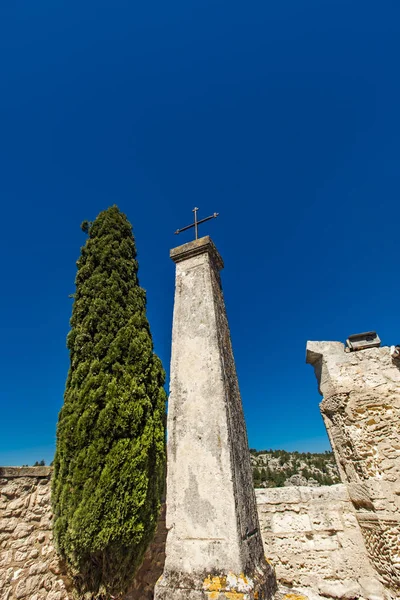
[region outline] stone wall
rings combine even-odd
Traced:
[[[52,544],[50,498],[50,467],[33,467],[29,468],[0,468],[0,600],[28,599],[33,600],[64,600],[68,598],[68,583],[61,575],[62,571]]]
[[[51,530],[52,517],[50,502],[50,467],[37,467],[23,468],[0,468],[0,600],[72,600],[71,585],[59,560],[53,545],[53,536]],[[164,506],[160,517],[158,529],[154,541],[146,553],[142,566],[137,574],[132,587],[124,600],[152,600],[155,582],[162,573],[165,557],[164,551],[166,535]]]
[[[307,342],[307,359],[314,367],[323,399],[320,406],[342,480],[347,486],[366,545],[367,550],[382,580],[396,597],[400,597],[400,361],[391,358],[389,347],[367,349],[350,353],[345,353],[343,344],[336,342]]]
[[[309,488],[281,488],[256,490],[257,502],[265,553],[275,569],[281,590],[301,592],[311,600],[326,598],[364,598],[368,600],[382,600],[385,596],[367,556],[353,507],[343,484],[329,487]],[[0,600],[28,599],[33,600],[71,600],[70,586],[52,544],[50,497],[50,469],[46,467],[0,469]],[[131,589],[124,600],[152,600],[155,583],[163,571],[166,531],[163,511],[155,539],[148,551]]]
[[[383,587],[368,559],[362,535],[346,487],[342,483],[333,486],[315,487],[293,487],[262,489],[256,491],[261,531],[264,542],[266,555],[275,568],[279,584],[302,593],[313,600],[321,597],[376,600],[385,598]]]
[[[154,588],[157,581],[162,574],[165,561],[165,549],[167,533],[166,524],[166,507],[164,503],[160,516],[157,531],[153,541],[146,553],[142,564],[136,576],[129,593],[125,596],[124,600],[152,600],[154,596]]]

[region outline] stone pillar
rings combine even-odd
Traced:
[[[307,361],[314,367],[323,399],[320,406],[322,414],[337,462],[342,480],[347,485],[364,538],[369,555],[382,581],[398,598],[400,591],[400,361],[391,359],[389,347],[367,349],[349,353],[345,353],[343,344],[336,342],[307,342]]]
[[[155,600],[237,600],[270,599],[276,582],[272,570],[265,560],[259,526],[246,432],[219,273],[224,264],[211,239],[207,236],[171,250],[170,256],[176,264],[176,282],[172,344],[170,392],[168,407],[167,535],[165,568],[155,590]]]

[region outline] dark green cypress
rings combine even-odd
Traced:
[[[70,364],[63,405],[59,416],[52,493],[56,545],[74,579],[78,598],[97,599],[118,596],[126,590],[143,558],[144,553],[155,531],[164,483],[165,461],[165,375],[159,358],[154,354],[151,334],[146,316],[146,292],[139,286],[135,244],[130,223],[117,207],[113,206],[99,214],[93,223],[84,223],[81,228],[89,234],[77,263],[76,290],[67,343],[70,354]]]

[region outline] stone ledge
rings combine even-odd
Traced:
[[[48,466],[37,466],[35,467],[0,467],[0,478],[6,478],[29,477],[37,477],[42,478],[50,476],[52,471],[52,467]]]
[[[256,496],[258,505],[289,504],[308,505],[310,501],[317,503],[323,503],[334,500],[342,502],[350,502],[350,498],[345,484],[339,483],[334,485],[324,486],[288,486],[277,488],[259,488],[255,489]]]
[[[205,236],[174,248],[170,250],[170,258],[176,263],[180,262],[201,254],[208,253],[212,258],[217,269],[220,270],[224,267],[223,261],[217,249],[209,236]]]
[[[320,341],[307,341],[306,348],[306,363],[309,364],[314,365],[321,359],[324,354],[331,353],[345,353],[345,348],[344,344],[340,342]]]

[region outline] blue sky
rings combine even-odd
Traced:
[[[168,249],[191,238],[190,232],[176,238],[172,232],[190,222],[195,204],[201,218],[217,210],[221,216],[204,227],[224,257],[223,285],[251,447],[318,451],[329,448],[318,407],[320,399],[312,368],[304,364],[306,339],[344,340],[349,334],[376,328],[384,344],[399,343],[398,298],[399,294],[400,8],[398,1],[295,0],[240,2],[177,0],[173,2],[91,1],[6,1],[0,4],[0,200],[2,209],[0,391],[1,415],[0,464],[27,464],[53,456],[57,415],[62,403],[69,358],[64,343],[68,330],[77,257],[85,238],[79,224],[116,202],[132,222],[139,252],[140,280],[148,295],[148,314],[157,351],[168,371],[175,270]]]

